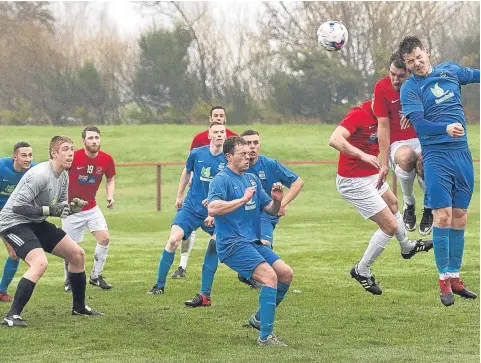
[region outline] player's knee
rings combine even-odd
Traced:
[[[412,149],[405,148],[401,148],[396,155],[395,161],[396,163],[403,171],[408,172],[412,171],[415,168],[416,164],[416,155]]]
[[[441,208],[443,209],[438,209],[434,211],[434,225],[438,227],[445,228],[450,228],[451,226],[452,218],[453,220],[451,211],[447,208]]]
[[[39,276],[43,275],[43,274],[46,270],[48,266],[48,261],[45,255],[36,259],[30,263],[31,266]]]
[[[261,273],[261,275],[259,279],[261,283],[265,285],[273,288],[277,288],[277,280],[278,282],[276,271],[275,273],[274,269],[269,266]]]
[[[451,228],[458,229],[465,229],[467,222],[467,215],[466,211],[463,210],[453,209],[451,225]]]
[[[105,235],[101,236],[101,237],[97,239],[97,241],[100,245],[105,246],[109,245],[110,240],[109,235]]]
[[[281,274],[278,275],[278,280],[281,282],[289,284],[292,282],[293,278],[293,274],[294,274],[293,270],[289,265],[285,264],[282,269]]]
[[[180,242],[181,241],[174,238],[175,237],[170,237],[167,243],[166,249],[170,252],[171,252],[175,251],[178,247]]]
[[[82,248],[77,245],[77,247],[70,255],[68,261],[68,263],[72,265],[72,266],[79,267],[84,266],[85,262],[85,252]]]

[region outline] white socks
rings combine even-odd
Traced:
[[[185,271],[187,266],[187,265],[190,254],[194,245],[196,231],[193,231],[190,236],[187,240],[182,240],[181,243],[181,254],[179,267],[180,265]]]
[[[415,245],[415,242],[412,241],[408,239],[408,234],[405,228],[405,227],[401,213],[398,211],[394,216],[397,222],[398,227],[396,232],[395,234],[396,238],[399,242],[401,249],[401,253],[409,253]]]
[[[101,273],[105,264],[108,252],[109,245],[105,246],[101,245],[97,243],[94,254],[94,262],[91,274],[92,279],[93,278],[97,278]]]
[[[385,247],[389,241],[393,237],[386,234],[382,230],[378,229],[373,235],[366,250],[365,251],[363,256],[357,267],[358,273],[363,276],[371,276],[370,270],[370,266],[374,263],[379,255],[384,251]]]
[[[415,199],[413,191],[413,186],[416,175],[416,171],[414,168],[411,172],[407,172],[400,168],[397,164],[395,168],[395,173],[400,183],[401,189],[403,194],[403,198],[404,204],[407,204],[411,205],[415,204]]]

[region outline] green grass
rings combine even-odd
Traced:
[[[75,318],[70,316],[71,297],[63,292],[63,265],[57,257],[49,256],[50,265],[23,314],[29,325],[28,329],[0,329],[0,362],[11,362],[335,362],[479,362],[479,300],[468,301],[457,298],[454,306],[445,309],[439,301],[436,269],[432,252],[421,254],[408,261],[402,260],[397,242],[394,238],[372,269],[385,292],[379,297],[366,293],[349,275],[350,268],[359,259],[376,227],[372,222],[362,220],[354,209],[340,198],[335,189],[336,165],[295,165],[291,167],[305,180],[305,188],[276,228],[275,249],[294,269],[295,277],[290,292],[276,314],[276,333],[290,345],[284,349],[263,349],[255,345],[256,332],[241,327],[257,307],[258,293],[240,284],[234,272],[220,264],[214,284],[212,308],[186,309],[182,303],[199,290],[201,265],[208,238],[199,231],[185,280],[177,281],[168,279],[165,296],[150,296],[145,294],[155,281],[159,257],[167,239],[174,210],[175,192],[182,167],[163,168],[163,211],[155,213],[155,169],[151,167],[119,167],[117,171],[116,210],[107,211],[103,185],[98,198],[109,224],[112,242],[104,273],[115,288],[107,292],[87,287],[87,303],[107,313],[103,318]],[[184,161],[192,137],[204,127],[169,126],[103,127],[103,149],[112,154],[117,162],[152,161]],[[282,160],[337,159],[337,153],[326,144],[334,125],[287,125],[279,126],[249,125],[261,132],[264,154]],[[10,155],[13,143],[23,139],[32,143],[37,161],[46,160],[48,141],[54,134],[65,134],[74,138],[76,147],[80,147],[80,128],[18,127],[0,127],[0,155]],[[470,209],[462,276],[475,291],[479,291],[479,181],[476,177],[476,189]],[[471,146],[474,158],[479,158],[479,126],[469,126]],[[83,244],[87,254],[87,271],[91,270],[94,241],[90,235]],[[10,290],[11,294],[26,268],[23,262]],[[6,257],[6,249],[0,249],[0,262]],[[0,310],[6,312],[9,305],[1,304]],[[234,126],[234,131],[243,132],[244,127]],[[418,202],[422,198],[417,189]]]

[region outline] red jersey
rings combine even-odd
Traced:
[[[195,148],[203,146],[206,146],[210,144],[210,140],[208,137],[209,133],[209,129],[205,131],[200,133],[195,136],[192,142],[190,149],[190,151]],[[237,136],[239,135],[226,128],[226,137]]]
[[[376,117],[389,117],[390,125],[390,144],[396,141],[412,139],[413,138],[417,138],[417,134],[413,126],[403,130],[400,127],[401,106],[400,97],[400,92],[396,91],[392,88],[391,82],[388,75],[377,82],[374,88],[374,96],[372,102],[373,112]]]
[[[379,156],[379,147],[377,139],[377,120],[372,111],[371,106],[371,100],[351,109],[340,124],[342,126],[348,130],[351,135],[347,140],[351,145],[356,147],[369,155]],[[373,166],[353,156],[342,153],[340,153],[338,165],[338,174],[343,177],[363,177],[377,174],[379,170]]]
[[[115,166],[113,159],[110,155],[100,150],[95,158],[91,158],[87,156],[85,150],[82,148],[74,152],[74,159],[71,167],[69,170],[69,188],[68,192],[69,200],[70,202],[75,196],[87,201],[88,201],[88,205],[83,208],[82,211],[88,210],[93,208],[97,205],[95,197],[104,174],[109,179],[116,175]]]

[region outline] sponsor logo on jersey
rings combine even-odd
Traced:
[[[368,144],[378,143],[376,142],[378,142],[377,133],[372,133],[369,138],[368,140]]]
[[[211,167],[202,167],[201,172],[200,180],[204,181],[209,182],[212,180],[211,173]]]
[[[452,91],[447,90],[445,91],[436,83],[434,87],[430,89],[432,93],[436,98],[435,103],[439,104],[445,101],[450,98],[454,97],[454,92]]]
[[[7,185],[1,192],[0,190],[0,195],[6,195],[8,196],[12,194],[16,186],[17,185]]]
[[[252,199],[246,203],[245,206],[245,210],[251,210],[256,209],[256,203],[254,199]]]

